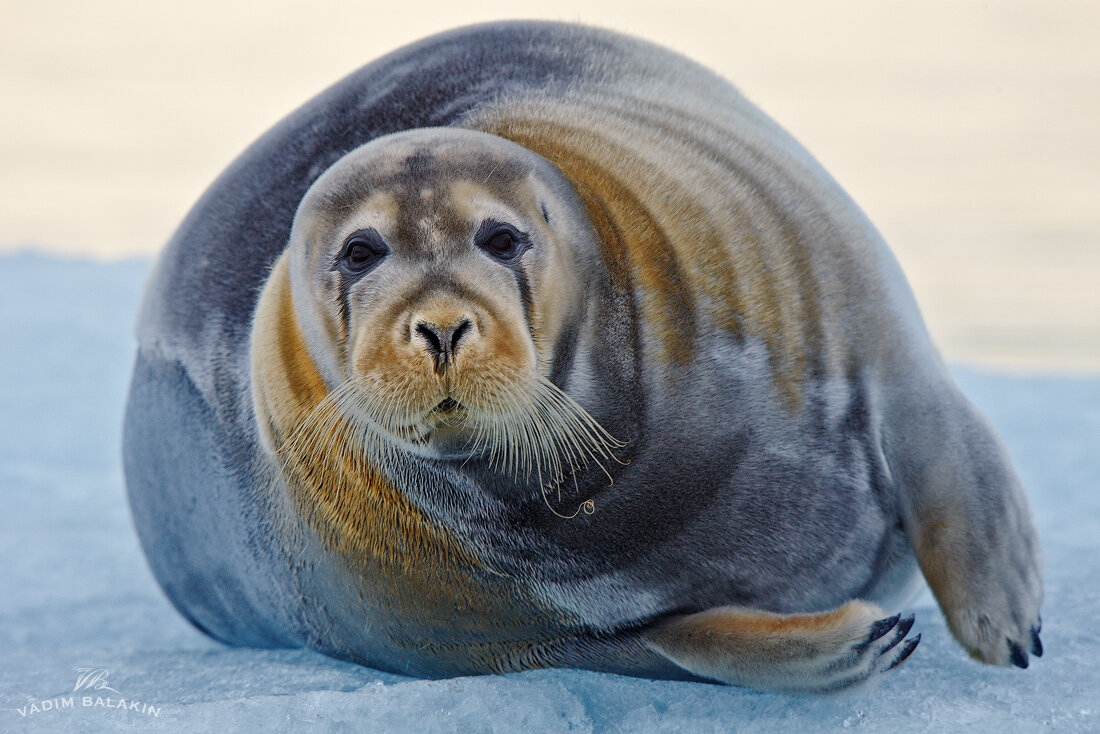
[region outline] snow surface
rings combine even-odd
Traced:
[[[1029,491],[1045,548],[1047,596],[1043,611],[1045,656],[1025,671],[994,669],[971,662],[950,637],[928,593],[911,605],[924,640],[911,660],[869,693],[829,699],[786,697],[706,684],[663,682],[568,670],[424,681],[387,674],[306,652],[228,648],[207,639],[188,625],[169,605],[149,573],[129,518],[119,458],[121,418],[133,350],[132,323],[149,261],[107,264],[19,255],[0,257],[0,482],[4,506],[0,524],[0,731],[229,731],[544,732],[742,732],[862,730],[899,732],[954,731],[1100,732],[1100,490],[1100,379],[1014,378],[957,370],[959,383],[1002,431]],[[73,691],[78,668],[106,669],[110,689]],[[73,706],[54,710],[43,703],[73,696]]]

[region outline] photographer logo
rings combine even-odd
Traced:
[[[119,691],[109,684],[109,670],[105,668],[82,667],[76,669],[77,676],[71,695],[54,697],[33,702],[14,709],[21,717],[25,718],[67,709],[100,708],[123,710],[159,718],[160,707],[152,704],[127,698]]]

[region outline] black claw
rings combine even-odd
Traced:
[[[895,615],[891,617],[877,621],[873,624],[869,635],[863,645],[867,645],[879,639],[884,636],[897,625],[900,619],[900,615]]]
[[[1043,653],[1043,647],[1039,635],[1039,627],[1031,627],[1031,653],[1037,657],[1041,657]]]
[[[907,640],[904,646],[903,646],[894,660],[886,670],[889,671],[899,666],[909,658],[918,645],[921,639],[921,635],[917,634],[913,639]]]
[[[1012,664],[1022,669],[1026,669],[1028,666],[1028,660],[1027,655],[1023,649],[1016,643],[1011,640],[1006,638],[1009,646],[1010,656],[1010,660]]]
[[[912,627],[915,619],[913,615],[901,619],[898,623],[895,629],[891,632],[893,638],[880,650],[879,655],[884,656],[896,647],[900,643],[904,640]]]

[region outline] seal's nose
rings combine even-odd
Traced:
[[[436,374],[442,374],[452,360],[462,341],[470,332],[472,324],[469,318],[463,316],[448,325],[441,325],[424,320],[418,321],[415,326],[415,331],[424,344],[426,349],[433,358]]]

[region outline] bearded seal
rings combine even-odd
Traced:
[[[162,253],[146,290],[125,423],[124,468],[135,524],[153,573],[173,604],[200,630],[231,645],[304,646],[385,670],[432,677],[565,665],[642,676],[717,681],[783,691],[828,692],[873,682],[913,653],[912,619],[895,613],[927,579],[958,642],[979,661],[1024,667],[1040,648],[1040,549],[1023,491],[1000,440],[954,385],[931,343],[900,269],[872,225],[808,153],[725,81],[675,53],[611,32],[555,23],[500,23],[462,29],[424,40],[366,66],[293,113],[242,154],[200,199]]]

